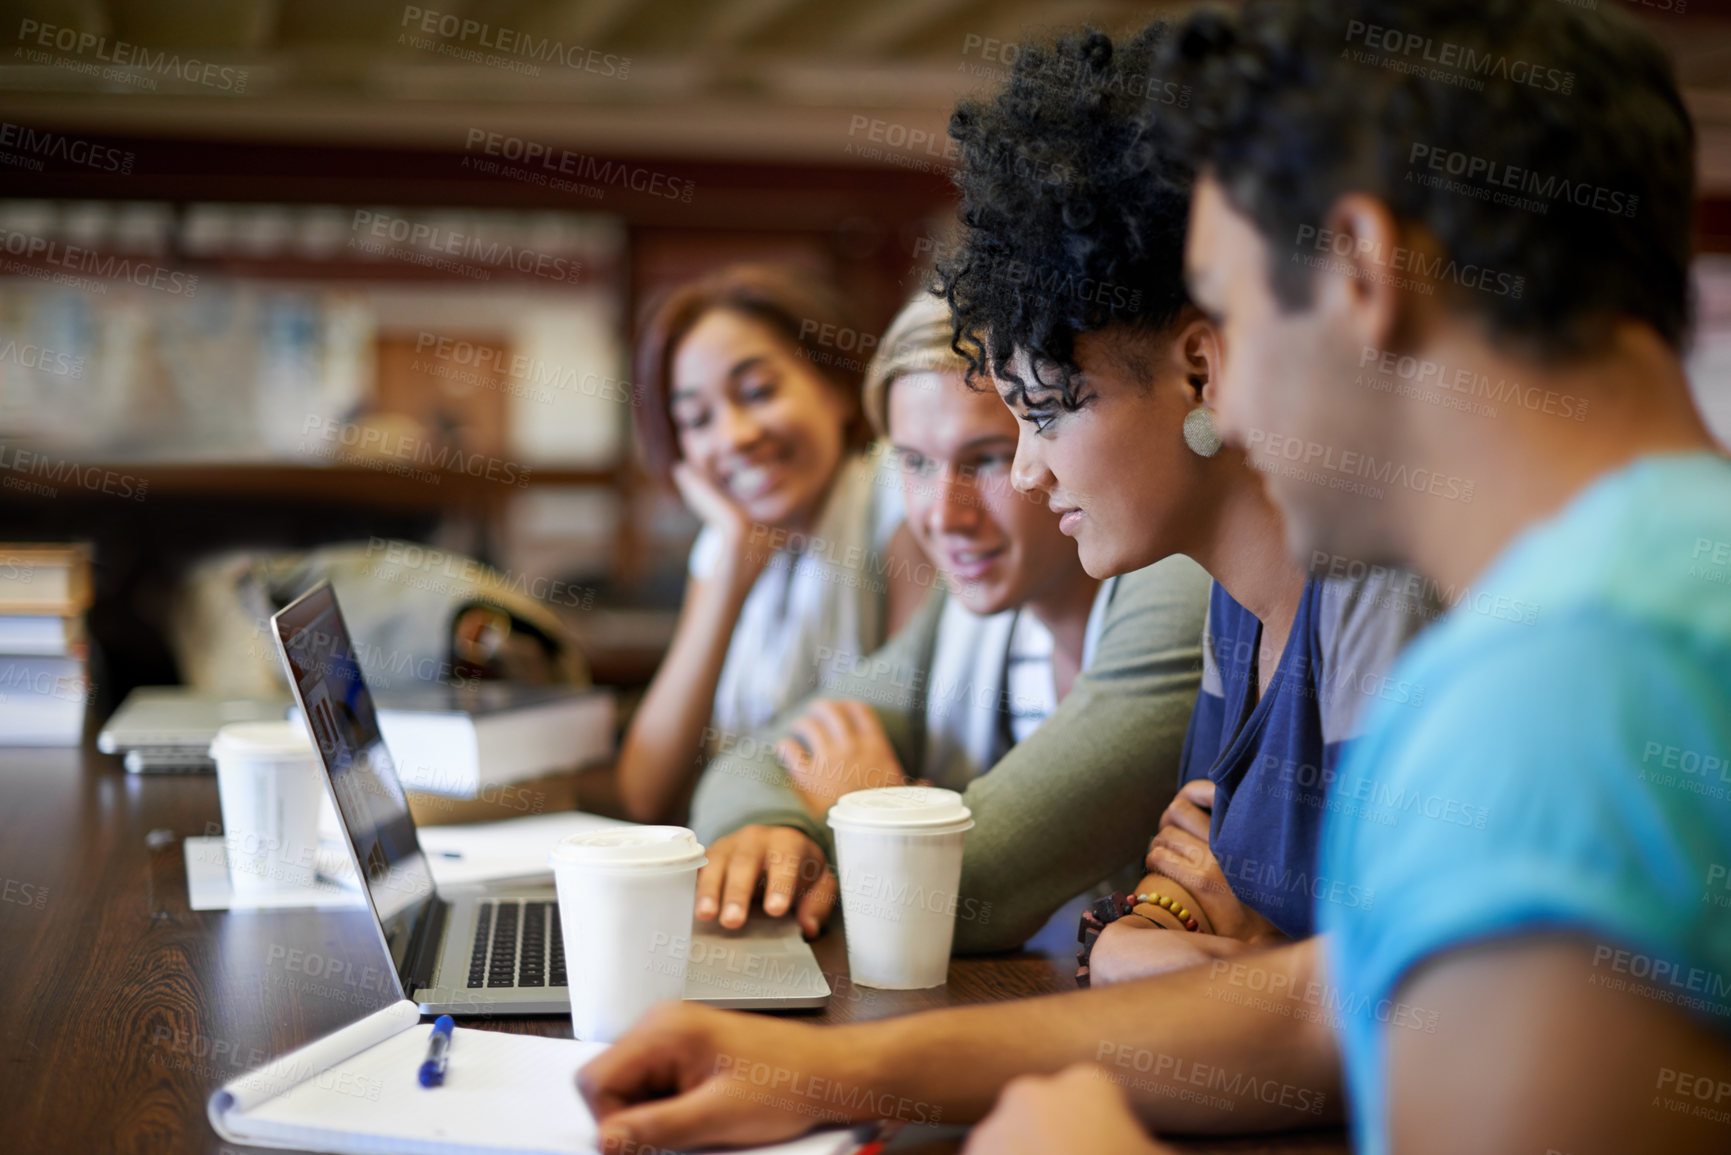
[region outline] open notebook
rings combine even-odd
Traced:
[[[593,1151],[597,1127],[573,1084],[577,1068],[605,1048],[603,1044],[455,1027],[445,1084],[433,1089],[421,1088],[416,1077],[433,1027],[421,1024],[417,1005],[405,999],[280,1058],[213,1093],[208,1109],[213,1127],[226,1141],[336,1153],[410,1152],[417,1153],[527,1152],[566,1155]],[[829,1130],[759,1150],[784,1155],[837,1155],[855,1150],[860,1141],[849,1130]]]

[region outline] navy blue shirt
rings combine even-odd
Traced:
[[[1286,647],[1259,700],[1255,693],[1262,624],[1217,583],[1212,587],[1204,640],[1204,672],[1181,756],[1181,782],[1206,777],[1216,784],[1209,845],[1236,897],[1294,939],[1313,933],[1315,905],[1324,900],[1368,908],[1375,895],[1317,875],[1317,854],[1330,783],[1362,707],[1377,699],[1422,707],[1423,687],[1390,681],[1386,675],[1401,647],[1437,610],[1393,594],[1401,575],[1378,569],[1361,581],[1311,579],[1305,586]]]

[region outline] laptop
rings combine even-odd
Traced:
[[[570,1012],[559,909],[552,886],[483,885],[442,894],[435,888],[401,784],[380,733],[373,701],[357,664],[353,644],[330,585],[322,582],[271,618],[291,688],[311,731],[327,776],[327,786],[402,997],[414,1000],[426,1014],[479,1015],[566,1013]],[[669,944],[669,951],[688,954],[686,998],[737,1009],[821,1008],[828,1001],[830,986],[793,920],[754,919],[737,933],[694,922],[689,944]]]
[[[219,728],[230,723],[282,719],[287,701],[227,698],[184,687],[136,687],[99,732],[97,749],[106,754],[123,754],[126,771],[133,774],[214,772],[215,766],[208,750]]]

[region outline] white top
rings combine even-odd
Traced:
[[[548,865],[556,870],[561,866],[578,866],[594,869],[641,872],[656,869],[694,869],[705,862],[704,850],[691,830],[682,827],[649,825],[576,833],[561,839],[549,852]]]
[[[1015,741],[1024,740],[1058,707],[1052,661],[1054,638],[1032,614],[1014,610],[983,617],[969,612],[956,598],[950,598],[941,612],[926,694],[926,746],[924,766],[933,771],[944,768],[945,785],[962,788],[969,780],[988,771],[1009,748],[1004,738],[1005,716]],[[1085,631],[1081,670],[1086,670],[1092,663],[1117,578],[1102,581],[1092,606]]]
[[[1058,705],[1053,664],[1055,639],[1050,630],[1029,612],[1016,614],[1005,658],[1004,688],[1006,692],[1002,707],[1013,742],[1018,743],[1033,733]]]
[[[254,762],[277,763],[298,763],[311,761],[317,752],[304,726],[299,720],[241,722],[228,724],[219,729],[208,751],[213,759],[236,758]]]
[[[712,725],[719,733],[750,734],[818,688],[823,655],[870,653],[885,640],[885,597],[888,585],[887,545],[904,518],[899,477],[886,454],[868,452],[846,461],[811,535],[790,535],[755,582],[744,603],[729,644],[711,712]],[[689,568],[693,577],[704,577],[714,566],[720,538],[706,526],[691,550]]]
[[[922,786],[897,786],[851,792],[840,797],[828,813],[828,821],[832,828],[861,827],[911,832],[949,833],[972,828],[971,811],[963,802],[960,794],[952,790]]]

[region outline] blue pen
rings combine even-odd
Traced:
[[[428,1088],[439,1086],[444,1081],[455,1021],[448,1015],[442,1015],[435,1021],[430,1038],[427,1058],[420,1067],[419,1078],[421,1086]]]

